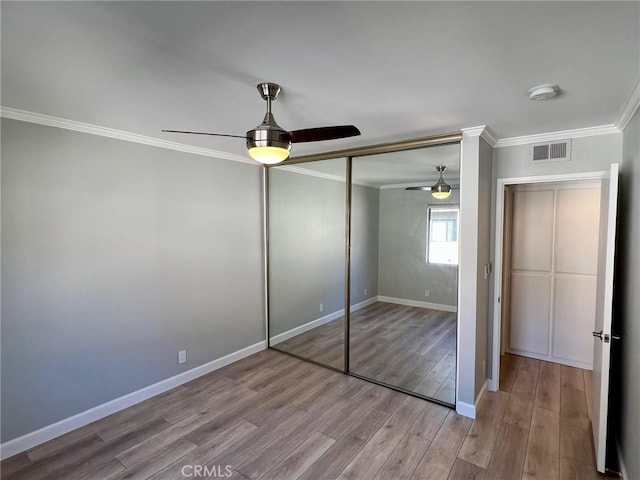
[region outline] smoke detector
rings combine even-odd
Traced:
[[[552,84],[542,84],[544,85],[535,86],[529,90],[529,95],[530,99],[535,100],[544,100],[549,99],[554,97],[558,94],[559,90],[559,86]]]

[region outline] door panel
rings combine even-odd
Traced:
[[[554,209],[554,191],[515,191],[513,198],[513,238],[512,269],[517,270],[550,271],[552,266]]]
[[[330,159],[317,162],[313,166],[331,173],[331,177],[317,175],[309,169],[292,169],[286,165],[267,169],[268,181],[269,327],[269,347],[340,370],[345,368],[344,356],[345,254],[345,190],[346,159]]]
[[[596,275],[597,271],[598,236],[600,207],[600,198],[596,188],[576,188],[558,190],[557,207],[558,220],[557,225],[557,239],[556,272]]]
[[[596,278],[591,276],[571,275],[558,275],[555,280],[554,297],[553,339],[552,356],[567,360],[574,364],[580,364],[584,368],[592,369],[593,353],[593,345],[592,336],[589,326],[594,324],[595,316]]]
[[[550,293],[551,277],[547,275],[538,275],[518,273],[513,273],[511,280],[511,316],[513,320],[510,327],[510,349],[544,355],[548,355],[549,337]]]

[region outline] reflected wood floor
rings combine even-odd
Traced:
[[[351,339],[350,364],[351,372],[452,404],[455,403],[456,321],[456,314],[437,310],[381,302],[377,302],[352,313],[350,335]],[[339,369],[343,369],[344,343],[344,318],[342,317],[277,344],[275,348]]]
[[[476,421],[457,415],[453,410],[305,362],[272,350],[266,350],[11,458],[0,464],[2,480],[69,480],[176,479],[193,478],[197,466],[202,473],[231,474],[231,479],[336,480],[393,480],[596,479],[588,423],[588,404],[584,393],[591,379],[587,371],[509,355],[503,360],[503,383],[499,392],[485,392]]]

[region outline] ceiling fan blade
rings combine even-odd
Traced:
[[[288,132],[291,138],[291,143],[298,143],[319,141],[345,138],[360,135],[360,131],[353,125],[344,125],[340,126],[322,127],[297,130]]]
[[[162,132],[173,133],[195,134],[198,135],[219,136],[224,137],[239,138],[246,139],[247,137],[245,136],[233,135],[202,132],[184,131],[163,129]]]
[[[430,186],[413,186],[409,187],[405,187],[404,191],[405,190],[416,191],[431,191],[432,187]],[[448,185],[453,189],[458,189],[460,185]]]

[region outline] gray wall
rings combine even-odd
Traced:
[[[476,398],[484,385],[488,375],[487,364],[486,360],[490,339],[488,338],[489,326],[491,319],[489,306],[490,302],[489,294],[491,277],[484,279],[484,265],[490,263],[491,253],[490,245],[491,233],[490,227],[491,223],[492,169],[493,149],[484,139],[480,138],[479,143],[479,156],[478,219],[478,250],[477,313],[476,338],[475,389]]]
[[[344,308],[345,240],[345,181],[333,180],[277,168],[269,168],[270,320],[270,335],[274,336]],[[379,193],[378,189],[353,184],[352,199],[352,254],[351,267],[352,305],[378,295],[378,229]],[[325,161],[345,165],[345,159],[333,159]],[[323,312],[318,311],[320,302],[324,307]]]
[[[612,410],[620,412],[618,440],[620,444],[629,479],[640,479],[640,457],[638,450],[640,443],[640,357],[640,164],[640,109],[624,130],[623,155],[620,190],[618,243],[616,281],[616,313],[614,317],[614,333],[620,333],[622,341],[613,343],[614,353],[617,346],[621,362],[620,395],[620,405],[611,405]]]
[[[269,180],[269,240],[270,336],[277,335],[344,308],[345,202],[345,183],[280,169],[276,167],[268,170]],[[326,161],[345,163],[344,158]],[[321,302],[324,307],[323,313],[318,309]]]
[[[380,189],[380,229],[379,252],[379,295],[453,306],[457,305],[457,266],[437,265],[426,263],[427,202],[431,201],[428,192],[407,191],[402,188]],[[459,192],[455,191],[446,203],[457,203],[459,199]],[[425,297],[425,289],[429,289],[429,298]]]
[[[609,171],[610,164],[622,162],[622,134],[607,134],[603,135],[572,139],[572,149],[571,160],[554,163],[532,164],[529,160],[529,145],[520,145],[494,149],[493,160],[493,178],[491,208],[491,260],[495,265],[495,221],[496,183],[498,178],[511,178],[546,175],[576,173],[600,171]],[[489,321],[488,327],[487,372],[491,372],[493,351],[492,343],[493,333],[493,309],[496,293],[494,289],[495,275],[492,275],[492,280],[490,284]]]
[[[379,221],[380,189],[369,187],[354,184],[352,191],[351,229],[351,280],[350,303],[354,305],[378,295],[379,257]],[[363,293],[367,288],[367,295]]]
[[[261,234],[260,169],[255,166],[199,156],[60,129],[2,119],[2,443],[240,349],[264,340]],[[188,362],[177,365],[177,351],[187,349]]]

